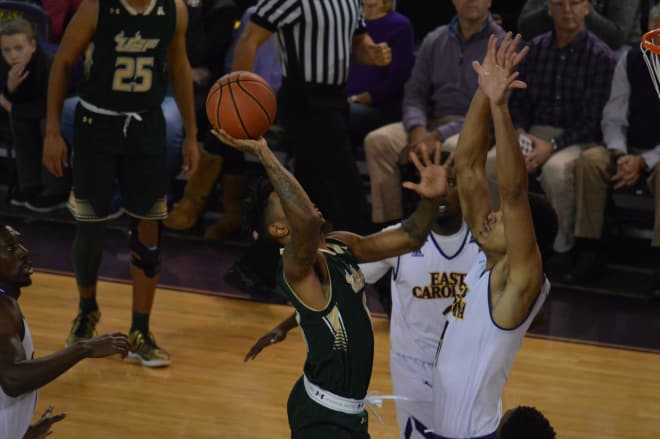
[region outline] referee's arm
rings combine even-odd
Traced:
[[[252,71],[257,50],[274,32],[250,21],[242,33],[235,49],[235,53],[231,71]]]

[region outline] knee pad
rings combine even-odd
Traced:
[[[139,220],[135,219],[131,219],[130,241],[130,249],[132,252],[132,264],[142,270],[148,278],[153,278],[160,272],[161,252],[159,245],[160,245],[162,223],[158,221],[158,235],[156,247],[148,248],[139,240],[138,231],[138,226]]]

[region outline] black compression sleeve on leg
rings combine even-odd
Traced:
[[[98,273],[101,261],[103,239],[105,228],[105,222],[78,222],[77,224],[75,237],[73,243],[73,264],[77,282],[79,287],[84,288],[90,288],[95,285],[98,277]]]

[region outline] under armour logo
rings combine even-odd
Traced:
[[[423,257],[424,255],[421,250],[417,250],[412,253],[412,257]]]
[[[164,16],[165,14],[165,12],[162,6],[159,6],[157,10],[157,15],[160,16]]]
[[[111,6],[110,11],[110,15],[119,15],[120,13],[120,9],[118,8],[112,8]]]

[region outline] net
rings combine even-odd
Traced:
[[[660,100],[660,29],[656,29],[648,32],[643,36],[640,46],[657,94]]]

